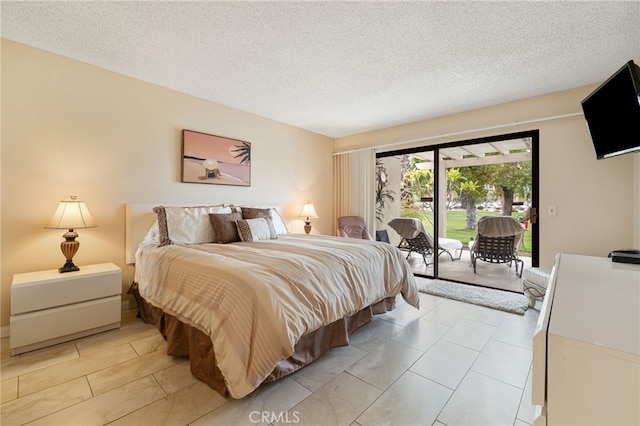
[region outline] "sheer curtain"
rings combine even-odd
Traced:
[[[375,232],[375,153],[373,149],[368,149],[334,155],[334,215],[336,219],[341,216],[354,215],[363,217],[369,231],[373,236]],[[334,235],[336,231],[334,222]]]

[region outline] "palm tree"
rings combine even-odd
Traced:
[[[461,173],[460,169],[456,168],[451,168],[446,170],[446,205],[447,209],[451,208],[455,201],[453,195],[459,192],[460,185],[466,180],[465,176]]]
[[[382,223],[384,216],[384,209],[388,207],[388,204],[394,202],[393,191],[387,188],[388,179],[384,165],[381,159],[376,159],[376,218],[379,223]]]
[[[483,196],[483,187],[476,181],[470,181],[468,180],[461,183],[458,190],[459,196],[466,209],[466,229],[476,229],[477,224],[476,205],[476,201]]]
[[[241,145],[234,146],[235,149],[230,150],[231,153],[236,153],[233,158],[240,158],[240,163],[250,165],[250,160],[251,144],[247,142],[241,142]]]

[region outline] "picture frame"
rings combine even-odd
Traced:
[[[251,186],[251,143],[245,141],[184,129],[182,129],[182,183],[194,183],[224,185],[245,186]]]

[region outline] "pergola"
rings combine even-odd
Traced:
[[[446,170],[451,168],[467,167],[494,164],[499,164],[532,161],[531,151],[532,141],[530,137],[488,142],[482,142],[459,146],[438,148],[440,176],[446,176]],[[422,161],[415,166],[426,171],[434,168],[434,150],[428,151],[423,152],[409,154],[415,158]],[[437,202],[439,219],[439,233],[440,237],[446,237],[446,202]],[[446,180],[442,178],[439,182],[439,192],[441,199],[446,193]]]

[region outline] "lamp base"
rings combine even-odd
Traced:
[[[309,234],[312,228],[312,227],[310,223],[311,222],[305,221],[304,230],[306,234]]]
[[[59,272],[62,273],[78,271],[81,269],[75,265],[72,261],[67,261],[63,266],[58,269]]]
[[[60,273],[78,271],[79,269],[73,262],[73,258],[77,252],[79,247],[79,242],[74,239],[79,235],[72,229],[69,229],[69,231],[63,235],[65,241],[61,242],[60,247],[63,254],[65,256],[66,262],[59,270]]]

